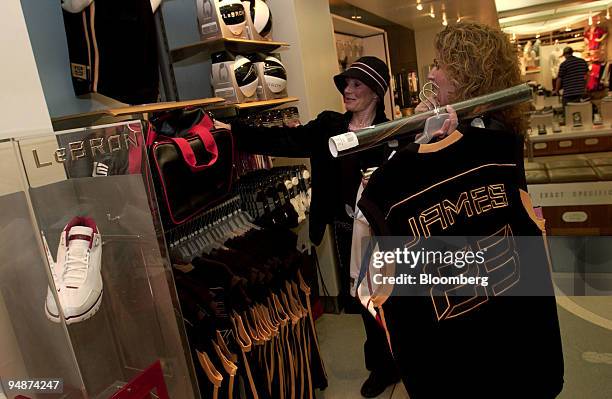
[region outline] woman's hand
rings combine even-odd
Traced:
[[[224,129],[231,130],[231,125],[227,124],[224,123],[215,119],[214,122],[214,128],[217,129]]]
[[[449,115],[449,119],[445,120],[441,128],[431,134],[431,138],[443,138],[455,131],[458,125],[458,117],[456,112],[452,106],[446,105],[446,110]],[[415,142],[420,144],[420,141],[423,137],[424,133],[419,133],[415,138]]]
[[[425,102],[420,102],[415,108],[415,113],[421,113],[426,112],[430,110],[428,106]]]
[[[455,131],[458,126],[458,117],[456,112],[452,106],[446,105],[446,110],[449,115],[449,117],[443,124],[441,128],[432,134],[433,138],[437,137],[441,138],[445,137],[451,133]]]

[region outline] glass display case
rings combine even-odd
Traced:
[[[13,381],[40,378],[63,379],[62,391],[44,395],[50,398],[107,398],[159,359],[171,398],[194,398],[198,394],[175,290],[160,231],[156,209],[140,122],[126,122],[117,124],[75,130],[39,137],[8,140],[0,143],[0,266],[0,373],[4,394],[10,399],[20,394],[32,398],[38,397],[34,390],[15,390]]]

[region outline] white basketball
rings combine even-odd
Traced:
[[[224,23],[234,35],[238,36],[241,35],[245,27],[246,22],[246,18],[245,11],[244,7],[240,0],[221,0],[219,5],[219,9],[222,19]]]
[[[237,84],[245,97],[252,97],[256,92],[258,80],[256,69],[252,62],[248,58],[241,56],[237,56],[235,60],[233,69]]]
[[[258,34],[263,37],[267,36],[271,32],[272,26],[272,16],[269,8],[267,4],[262,0],[250,0],[250,11],[253,22],[254,27]]]
[[[279,93],[286,89],[287,82],[287,77],[286,70],[284,66],[281,61],[274,57],[269,56],[264,59],[264,79],[267,85],[271,92],[275,93]]]

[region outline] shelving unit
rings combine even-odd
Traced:
[[[160,56],[160,74],[164,89],[163,93],[166,100],[179,100],[179,94],[174,73],[174,64],[191,58],[197,55],[203,54],[205,58],[210,58],[210,54],[219,51],[226,50],[236,54],[263,53],[270,53],[276,51],[285,50],[290,47],[289,43],[277,41],[239,39],[241,38],[218,38],[198,41],[194,43],[171,49],[168,44],[162,10],[158,10],[155,14],[156,31],[158,46],[158,52]],[[213,112],[215,117],[228,118],[244,113],[248,113],[258,110],[269,108],[288,103],[299,101],[295,96],[286,98],[266,101],[258,101],[240,104],[215,104],[207,109]]]
[[[258,101],[238,104],[228,104],[210,107],[209,110],[217,119],[230,118],[241,115],[259,111],[285,104],[299,101],[298,97],[286,97],[286,98],[262,101]]]
[[[182,101],[177,101],[165,102],[105,109],[90,112],[64,116],[56,118],[52,118],[52,124],[55,131],[65,130],[73,128],[96,124],[112,123],[133,118],[134,116],[139,117],[143,114],[170,110],[192,106],[199,106],[207,108],[214,105],[224,103],[224,99],[216,97],[210,98]]]
[[[220,38],[212,40],[203,41],[184,46],[171,50],[170,55],[171,62],[175,63],[203,53],[207,58],[212,53],[225,49],[233,53],[245,54],[259,52],[268,53],[277,50],[283,50],[288,48],[289,44],[284,42],[270,41],[264,41],[240,39],[228,38]]]

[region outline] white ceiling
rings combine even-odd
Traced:
[[[566,27],[575,28],[585,26],[590,16],[595,20],[604,16],[608,7],[612,6],[612,0],[582,1],[572,0],[574,1],[563,1],[549,2],[546,4],[535,5],[527,8],[519,8],[515,11],[510,10],[500,13],[499,23],[501,27],[505,32],[520,35],[530,35],[558,30],[562,29]]]
[[[388,20],[415,30],[432,27],[435,24],[442,26],[442,7],[444,7],[447,17],[448,22],[451,23],[457,20],[458,16],[468,20],[475,20],[494,25],[497,24],[497,13],[494,0],[422,0],[423,6],[422,12],[416,9],[416,0],[344,0],[346,3],[365,10]],[[435,17],[433,20],[429,15],[432,4],[434,8]]]
[[[496,7],[498,12],[508,11],[518,9],[549,3],[559,3],[559,0],[495,0]]]

